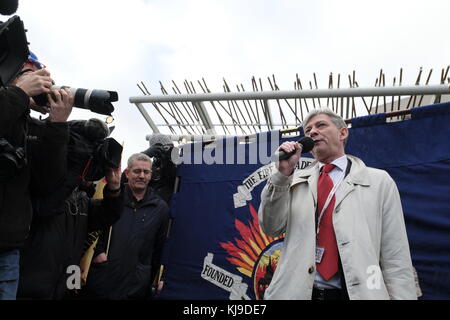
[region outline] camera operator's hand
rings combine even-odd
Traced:
[[[92,263],[102,263],[107,261],[107,258],[106,253],[102,252],[92,259]]]
[[[50,110],[49,120],[52,122],[66,122],[72,110],[74,103],[74,96],[72,92],[67,88],[56,90],[51,90],[51,94],[48,94],[48,98]]]
[[[33,98],[30,98],[30,109],[31,109],[40,113],[44,115],[48,114],[50,112],[50,108],[48,106],[44,105],[39,105],[35,102]]]
[[[12,84],[20,88],[27,93],[30,97],[38,95],[42,93],[48,93],[51,91],[52,81],[50,74],[47,69],[42,69],[37,71],[31,72],[27,72],[23,74],[13,81]]]
[[[107,188],[110,190],[117,190],[120,188],[121,176],[121,167],[120,164],[118,168],[106,168],[105,173],[105,178],[107,182]]]

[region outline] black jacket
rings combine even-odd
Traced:
[[[26,147],[28,163],[17,176],[5,182],[0,182],[0,251],[22,247],[29,230],[32,215],[31,196],[35,195],[39,196],[49,194],[64,183],[67,168],[66,164],[68,135],[68,128],[67,123],[57,123],[45,122],[33,119],[29,115],[29,97],[24,91],[17,87],[12,86],[0,89],[0,137],[4,138],[15,147],[24,147],[25,133],[27,133]]]
[[[89,232],[103,229],[108,227],[118,220],[123,209],[123,194],[112,198],[105,187],[102,200],[90,200],[84,191],[74,190],[70,197],[65,201],[66,205],[64,211],[57,215],[34,215],[29,237],[26,241],[21,253],[19,289],[18,288],[18,299],[62,299],[67,291],[66,281],[68,277],[67,267],[71,265],[79,265],[84,249],[84,245]]]
[[[166,236],[169,220],[169,206],[149,187],[145,196],[140,202],[136,200],[127,184],[125,190],[124,209],[120,219],[113,226],[107,262],[99,264],[92,264],[87,282],[88,291],[92,294],[91,298],[110,299],[145,299],[150,297],[152,283],[159,269],[162,250]],[[101,236],[96,249],[95,255],[106,251],[108,238],[107,232]]]

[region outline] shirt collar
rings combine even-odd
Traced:
[[[347,159],[346,155],[342,156],[343,157],[338,158],[331,162],[331,164],[333,164],[341,171],[345,172],[347,167]],[[325,164],[326,163],[319,162],[319,172]]]

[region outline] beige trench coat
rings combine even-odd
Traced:
[[[399,193],[395,183],[385,171],[367,167],[359,158],[348,156],[352,163],[351,169],[337,190],[335,208],[333,214],[333,223],[347,288],[350,299],[417,299],[411,258]],[[311,299],[315,273],[315,215],[317,199],[318,163],[314,162],[304,170],[296,171],[291,177],[286,177],[277,171],[269,180],[262,192],[259,213],[259,222],[264,232],[270,236],[277,236],[286,233],[282,254],[271,283],[265,294],[265,299]]]

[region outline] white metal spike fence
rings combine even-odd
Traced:
[[[446,71],[442,70],[440,84],[429,85],[430,73],[425,85],[419,85],[421,71],[415,86],[395,86],[395,77],[393,87],[377,86],[370,88],[360,88],[354,80],[349,88],[338,88],[333,88],[331,80],[327,89],[321,89],[313,88],[310,81],[310,89],[304,91],[298,77],[294,86],[296,90],[279,90],[274,77],[268,79],[272,90],[264,91],[260,79],[258,88],[255,78],[252,79],[253,91],[246,92],[243,86],[237,86],[237,92],[232,92],[224,79],[224,93],[211,93],[203,79],[203,83],[198,81],[203,93],[197,93],[192,82],[185,81],[186,94],[181,93],[174,81],[173,94],[169,94],[161,83],[162,95],[151,95],[144,84],[138,85],[144,95],[131,97],[129,101],[135,104],[154,133],[168,134],[173,141],[181,142],[213,139],[217,136],[248,136],[259,132],[280,129],[285,132],[295,131],[310,110],[319,107],[328,107],[346,119],[375,113],[384,112],[401,119],[411,108],[450,100],[450,88],[448,76],[449,66]],[[384,75],[380,74],[380,79],[384,79]],[[147,135],[148,140],[152,135]],[[147,107],[151,108],[149,113]]]

